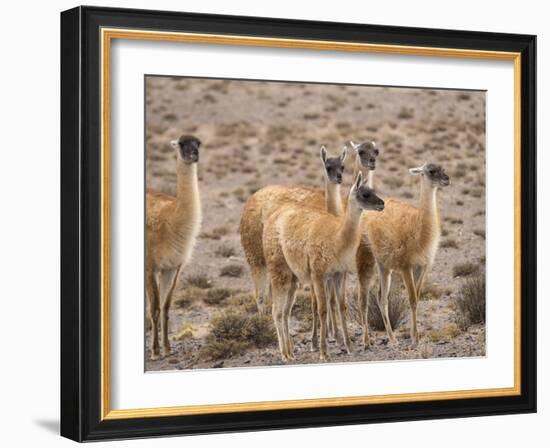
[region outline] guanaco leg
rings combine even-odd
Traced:
[[[160,294],[164,294],[164,300],[163,300],[160,312],[161,330],[161,343],[163,350],[165,356],[171,353],[171,349],[168,334],[168,328],[169,314],[172,301],[173,295],[182,266],[181,264],[175,269],[166,270],[161,272],[159,277],[160,289]]]
[[[159,354],[158,325],[160,310],[159,311],[160,298],[158,285],[156,276],[153,269],[149,269],[147,273],[146,282],[146,286],[149,309],[149,317],[151,325],[151,333],[152,337],[151,348],[151,359],[154,360],[158,358]]]
[[[320,275],[315,275],[313,279],[312,284],[317,301],[317,305],[320,325],[320,360],[324,361],[329,359],[327,351],[327,295],[325,287],[325,279]]]
[[[380,280],[380,293],[378,299],[378,304],[386,330],[389,339],[392,344],[398,343],[395,337],[391,326],[391,322],[389,318],[388,302],[389,294],[391,286],[391,272],[380,264],[378,263],[379,276]]]
[[[414,278],[412,269],[403,270],[402,274],[403,280],[407,289],[409,298],[409,302],[411,311],[411,328],[410,330],[412,345],[416,346],[418,342],[417,321],[417,302],[418,300],[416,292],[417,291],[414,282]]]

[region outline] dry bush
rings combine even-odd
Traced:
[[[221,257],[230,258],[228,257],[234,256],[236,252],[234,248],[234,247],[227,245],[221,245],[216,249],[215,254]]]
[[[195,275],[191,275],[186,278],[185,283],[185,284],[189,286],[203,289],[207,289],[211,287],[212,286],[212,282],[210,278],[205,274],[197,274]]]
[[[458,243],[457,242],[454,238],[447,238],[440,243],[440,248],[451,248],[458,249],[459,247]]]
[[[196,287],[191,286],[183,289],[176,293],[174,300],[174,306],[182,308],[188,308],[190,304],[191,304],[198,300],[204,300],[207,294],[207,290]]]
[[[472,232],[476,235],[479,236],[484,239],[486,238],[486,234],[485,229],[476,229]]]
[[[410,119],[414,117],[414,110],[411,108],[402,107],[400,111],[397,116],[400,119]]]
[[[486,282],[484,272],[466,280],[462,283],[459,296],[456,300],[455,320],[457,324],[461,329],[465,329],[474,324],[485,323],[486,317]]]
[[[389,301],[388,312],[391,325],[394,330],[400,327],[405,320],[408,308],[407,300],[401,292],[401,287],[394,281],[391,288],[388,300]],[[385,331],[385,328],[382,317],[375,294],[371,292],[369,296],[368,322],[369,328],[378,331]],[[371,289],[378,292],[378,287]]]
[[[299,292],[296,297],[292,312],[292,316],[296,319],[300,321],[303,330],[307,330],[311,327],[312,321],[311,299],[308,293]]]
[[[211,322],[211,331],[206,339],[206,343],[201,352],[205,358],[214,360],[219,359],[225,359],[230,357],[237,356],[252,348],[263,348],[276,342],[276,336],[271,317],[269,316],[262,316],[240,312],[229,312],[216,315]]]
[[[442,328],[433,329],[427,332],[427,337],[433,342],[450,341],[462,333],[456,324],[452,323]]]
[[[479,265],[471,262],[462,263],[458,264],[453,267],[453,277],[465,277],[473,275],[479,273]]]
[[[205,232],[201,233],[200,237],[210,239],[217,240],[221,239],[221,237],[226,235],[229,233],[229,229],[225,226],[221,226],[215,228],[209,232]]]
[[[241,265],[235,264],[231,264],[224,266],[220,271],[220,276],[236,277],[237,278],[242,276],[244,269]]]
[[[444,289],[432,283],[428,283],[423,286],[419,300],[438,300],[445,293]]]
[[[258,313],[257,305],[255,299],[253,295],[249,293],[239,292],[234,291],[233,295],[227,300],[228,305],[239,308],[244,312],[249,313]],[[270,308],[267,309],[270,310]]]
[[[232,290],[227,288],[214,288],[208,290],[203,298],[203,302],[209,305],[217,305],[232,295]]]

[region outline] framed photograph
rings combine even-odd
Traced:
[[[78,441],[536,412],[536,283],[535,36],[88,7],[79,7],[61,13],[62,324],[61,333],[61,434]]]

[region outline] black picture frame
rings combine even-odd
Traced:
[[[536,266],[536,36],[526,35],[277,19],[91,7],[78,7],[61,13],[61,342],[61,435],[79,441],[306,427],[536,412]],[[102,27],[139,29],[294,39],[358,42],[412,46],[515,52],[521,53],[521,359],[521,395],[514,396],[280,410],[106,420],[101,418],[101,319],[101,270],[100,235],[101,230],[100,75],[100,31]]]

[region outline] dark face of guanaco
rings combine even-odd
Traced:
[[[345,147],[339,157],[327,157],[327,152],[325,146],[323,145],[320,150],[320,157],[324,167],[326,177],[330,183],[337,184],[341,184],[343,180],[344,164],[347,152]]]
[[[187,164],[197,163],[199,160],[199,149],[201,145],[201,141],[197,138],[193,136],[185,135],[181,135],[178,139],[171,142],[172,146],[178,151],[178,154],[182,161]]]
[[[360,164],[365,168],[369,170],[376,170],[376,160],[379,155],[379,149],[374,141],[371,141],[358,144],[351,142],[350,143],[355,150],[359,158]]]
[[[382,211],[384,208],[384,200],[377,195],[373,189],[369,188],[367,184],[363,182],[361,173],[359,173],[356,179],[352,188],[352,193],[355,197],[357,203],[361,209],[366,210]]]

